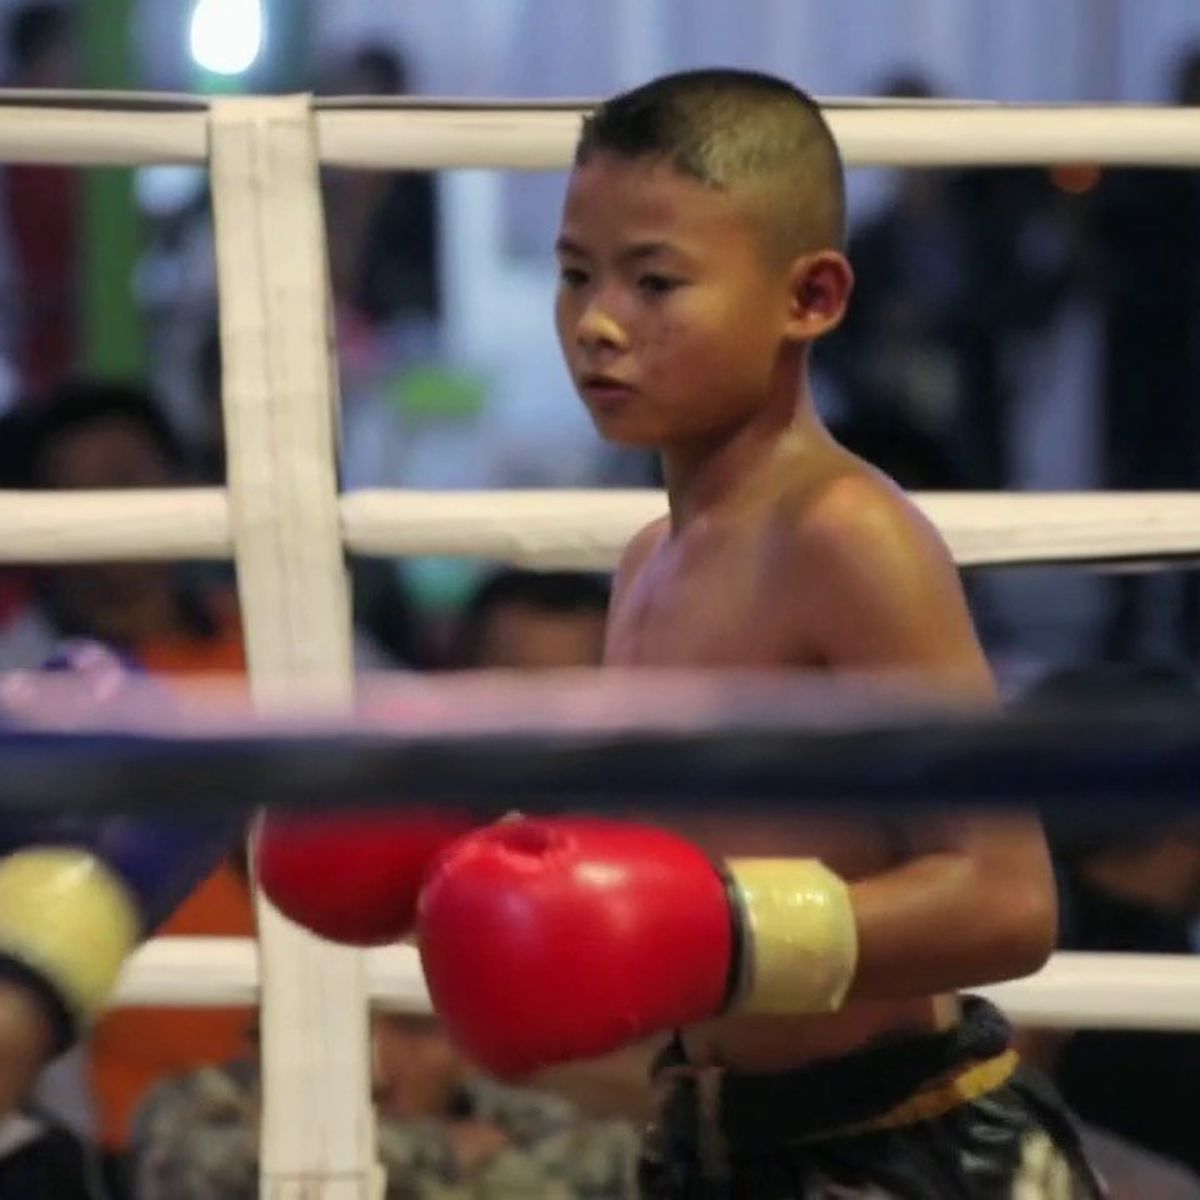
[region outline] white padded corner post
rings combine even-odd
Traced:
[[[230,520],[253,696],[263,710],[279,709],[298,695],[336,711],[350,705],[353,684],[349,590],[339,525],[336,449],[336,397],[331,349],[326,257],[315,131],[308,97],[220,99],[211,108],[210,161],[219,293]],[[259,896],[257,902],[261,964],[264,1091],[261,1193],[266,1200],[371,1200],[382,1195],[382,1179],[374,1163],[374,1128],[368,1088],[369,1060],[365,970],[361,953],[320,942],[288,922]]]

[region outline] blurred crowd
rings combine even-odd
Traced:
[[[1189,172],[1067,167],[1057,170],[924,171],[900,174],[891,198],[854,227],[849,250],[858,281],[849,321],[818,353],[822,400],[841,439],[910,488],[1010,490],[1030,485],[1144,489],[1200,489],[1200,179]],[[165,265],[204,257],[212,235],[204,190],[150,225],[143,283],[148,304],[187,312],[159,337],[187,367],[123,381],[92,378],[78,370],[79,173],[64,168],[7,166],[0,177],[0,387],[0,489],[108,489],[213,484],[224,479],[219,350],[211,286],[162,288]],[[51,1071],[39,1097],[0,1116],[0,1196],[241,1200],[256,1195],[258,1080],[252,1011],[124,1010],[105,1019],[84,1047]],[[605,1107],[501,1086],[472,1072],[425,1017],[376,1016],[374,1086],[390,1197],[630,1196],[637,1130]],[[609,582],[591,575],[359,560],[351,563],[358,667],[422,671],[500,668],[537,671],[599,663]],[[235,579],[228,564],[103,563],[0,568],[0,670],[37,665],[63,637],[88,637],[117,647],[155,676],[245,672]],[[442,313],[437,190],[428,175],[330,171],[325,180],[339,359],[354,388],[379,375],[378,362],[428,345]],[[1026,1051],[1050,1070],[1089,1128],[1119,1196],[1200,1196],[1200,1144],[1186,1087],[1200,1042],[1192,1033],[1027,1032]],[[1101,606],[1073,656],[1039,643],[1029,703],[1095,702],[1099,695],[1196,702],[1200,587],[1191,570],[1096,579]],[[1071,838],[1060,847],[1063,947],[1192,954],[1200,905],[1200,830],[1192,823],[1157,826],[1139,841]],[[71,6],[37,2],[18,9],[6,32],[11,86],[58,87],[78,82]],[[242,861],[230,859],[161,931],[173,935],[253,935],[253,918]],[[404,61],[391,50],[368,45],[334,66],[323,88],[357,95],[398,96],[410,89]],[[982,576],[967,581],[988,646],[997,658],[1026,652],[1020,619]],[[373,403],[441,406],[461,423],[481,401],[414,371],[405,390],[382,386]],[[1062,453],[1050,408],[1082,410],[1093,440]],[[1174,92],[1179,105],[1200,105],[1200,54],[1182,59]],[[882,94],[917,100],[936,94],[930,81],[909,73],[887,81]],[[41,1193],[12,1183],[34,1150],[51,1162]],[[635,458],[618,472],[623,483],[654,483],[654,464]]]

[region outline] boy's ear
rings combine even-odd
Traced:
[[[845,314],[854,285],[853,271],[846,257],[838,251],[824,250],[795,258],[789,273],[789,313],[786,329],[787,338],[794,341],[812,341],[830,332],[840,324]]]

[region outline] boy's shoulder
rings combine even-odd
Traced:
[[[949,555],[938,531],[917,505],[893,480],[863,461],[847,453],[816,478],[798,479],[783,502],[795,549],[806,558],[827,564],[851,556],[875,556],[899,553],[944,559]]]
[[[786,531],[786,541],[797,561],[807,566],[824,567],[865,558],[886,564],[888,557],[901,556],[918,562],[950,564],[951,558],[940,533],[916,503],[893,480],[863,460],[844,451],[825,457],[810,470],[781,473],[774,488],[769,488],[767,506],[752,523],[773,530],[771,543],[779,549],[778,532],[781,524]],[[670,519],[665,515],[643,526],[627,543],[618,566],[618,585],[635,577],[670,535]]]

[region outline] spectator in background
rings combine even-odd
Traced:
[[[456,636],[455,665],[472,668],[537,669],[599,666],[603,653],[605,621],[609,594],[607,583],[597,576],[568,572],[543,573],[504,568],[486,577],[465,607]]]
[[[1194,489],[1200,486],[1200,283],[1200,179],[1195,172],[1161,168],[1108,171],[1095,193],[1092,209],[1100,258],[1103,336],[1102,395],[1103,487],[1114,489]],[[1101,651],[1113,661],[1133,658],[1146,651],[1141,642],[1159,599],[1153,582],[1143,575],[1125,574],[1112,579],[1112,603]],[[1194,571],[1180,572],[1172,651],[1193,658],[1200,652],[1200,581]],[[1180,62],[1174,92],[1176,104],[1200,106],[1200,49],[1193,48]]]
[[[5,227],[11,260],[4,300],[20,392],[35,399],[45,396],[71,372],[77,353],[77,315],[80,238],[81,175],[79,169],[41,164],[15,164],[3,168]],[[5,32],[9,71],[6,86],[27,89],[59,89],[79,86],[78,21],[72,4],[48,1],[20,4],[9,16]]]
[[[65,636],[87,637],[122,648],[153,673],[243,672],[245,663],[235,599],[229,590],[199,586],[187,570],[165,562],[54,565],[35,571],[37,606],[27,615],[45,629],[45,651]],[[179,482],[185,459],[182,445],[150,394],[137,385],[80,381],[64,385],[21,422],[26,486],[55,490],[104,489],[171,486]],[[4,662],[11,666],[36,665],[29,662]]]
[[[193,374],[198,405],[196,428],[192,450],[193,472],[198,482],[209,485],[223,485],[226,481],[226,457],[224,419],[222,407],[222,368],[220,336],[218,322],[215,315],[206,327],[196,347]]]
[[[439,217],[434,177],[427,172],[326,171],[329,252],[334,295],[339,304],[369,326],[377,328],[405,318],[436,322],[441,312],[441,287],[438,266]],[[329,81],[330,93],[381,98],[406,96],[410,89],[407,64],[399,54],[381,45],[365,45],[356,50]]]
[[[387,1175],[386,1200],[443,1200],[452,1195],[487,1200],[524,1196],[535,1200],[634,1200],[637,1136],[632,1126],[620,1121],[585,1118],[567,1102],[528,1089],[503,1086],[478,1075],[463,1062],[429,1017],[414,1014],[376,1014],[372,1021],[372,1087],[378,1120],[378,1155]],[[247,1058],[221,1069],[206,1069],[164,1084],[154,1092],[137,1119],[132,1158],[136,1200],[253,1200],[257,1197],[259,1092],[257,1063]]]
[[[1019,350],[1044,343],[1076,288],[1086,283],[1086,241],[1074,196],[1060,190],[1045,170],[996,168],[960,172],[952,184],[969,234],[966,303],[959,316],[956,331],[962,367],[960,400],[953,428],[953,441],[969,488],[1000,491],[1016,484],[1017,461],[1012,439],[1016,404],[1038,405],[1042,397],[1020,395]]]
[[[4,1114],[0,1119],[0,1200],[108,1200],[103,1188],[98,1168],[90,1151],[80,1139],[61,1125],[35,1112],[29,1110]]]
[[[1074,225],[1065,220],[1047,174],[1035,170],[995,169],[952,172],[921,169],[899,173],[894,202],[852,234],[848,252],[856,274],[855,301],[844,323],[817,357],[835,380],[852,414],[884,412],[951,446],[966,488],[1001,489],[1011,484],[1014,466],[1008,437],[1015,391],[1008,360],[1015,337],[1046,326],[1067,295],[1079,269]],[[933,99],[936,90],[921,76],[901,74],[886,82],[880,94],[903,101]]]
[[[9,65],[9,86],[25,89],[65,89],[78,86],[80,69],[77,39],[78,23],[73,4],[59,0],[37,0],[16,5],[8,17],[6,45]]]
[[[5,667],[36,666],[63,636],[89,637],[119,647],[152,673],[172,676],[199,673],[242,674],[245,664],[240,625],[233,591],[199,578],[171,563],[66,564],[36,569],[30,603],[0,638],[0,659]],[[136,385],[77,382],[59,387],[45,404],[13,417],[23,475],[14,481],[28,486],[57,489],[163,487],[179,482],[184,464],[184,449],[150,394]],[[242,1049],[251,1014],[246,1010],[119,1010],[98,1023],[88,1045],[91,1080],[99,1117],[98,1135],[114,1191],[120,1196],[120,1166],[130,1115],[145,1089],[160,1077],[208,1061],[224,1061]],[[253,936],[254,925],[246,877],[231,862],[216,871],[196,890],[162,931],[170,935]]]
[[[906,421],[900,413],[883,410],[855,412],[831,423],[831,431],[841,444],[885,473],[907,491],[945,491],[961,487],[961,476],[947,444],[912,422]]]
[[[245,1056],[255,1015],[251,1008],[178,1008],[125,1008],[111,1012],[97,1024],[88,1043],[91,1079],[99,1114],[98,1138],[112,1200],[139,1200],[140,1194],[131,1190],[129,1152],[135,1114],[153,1088],[163,1080]],[[256,937],[252,901],[242,853],[238,850],[198,887],[157,934],[172,937]]]
[[[579,1104],[531,1089],[502,1086],[477,1074],[459,1056],[431,1017],[376,1013],[372,1023],[373,1094],[379,1120],[378,1148],[387,1176],[386,1200],[440,1200],[449,1195],[468,1195],[483,1200],[521,1195],[543,1200],[632,1200],[635,1194],[637,1132],[631,1123],[611,1117],[626,1097],[609,1086],[604,1076],[563,1079],[563,1087]],[[258,1066],[251,1058],[181,1076],[157,1088],[137,1119],[132,1156],[136,1200],[250,1200],[257,1195]],[[544,669],[594,666],[600,663],[608,588],[599,577],[561,572],[543,574],[504,568],[486,577],[467,606],[461,624],[455,663],[474,668]]]
[[[22,629],[10,625],[4,644],[19,644],[26,655],[36,629],[43,634],[35,656],[16,662],[0,642],[0,667],[34,666],[65,636],[92,638],[127,651],[149,671],[165,673],[242,673],[245,662],[235,598],[230,590],[200,583],[185,569],[163,562],[54,565],[35,570],[34,603],[26,610]],[[180,481],[184,460],[183,447],[150,393],[135,385],[80,381],[63,385],[41,406],[18,420],[26,487],[67,490],[170,486]]]
[[[841,444],[885,473],[907,492],[934,492],[961,489],[964,485],[960,468],[947,442],[908,420],[897,409],[870,409],[851,412],[842,419],[830,423],[830,430]],[[968,571],[963,575],[963,583],[974,621],[989,655],[998,654],[1005,643],[1008,632],[993,600],[977,575]]]
[[[0,563],[0,671],[12,665],[23,666],[40,662],[46,646],[47,633],[41,622],[31,618],[34,601],[34,575],[26,566]],[[0,415],[0,489],[11,490],[25,486],[28,476],[25,449],[26,415],[18,410],[10,410]]]
[[[912,170],[897,173],[893,202],[852,233],[848,251],[856,276],[855,301],[842,326],[819,353],[839,382],[851,414],[901,421],[932,436],[947,438],[961,403],[965,380],[960,322],[972,304],[973,263],[968,217],[955,190],[955,177],[946,171]],[[931,99],[936,93],[930,81],[918,75],[903,73],[889,79],[880,94],[902,101]]]
[[[217,674],[240,676],[245,672],[245,650],[232,578],[168,562],[53,565],[35,569],[23,609],[0,632],[0,668],[37,666],[64,636],[86,637],[117,647],[152,674],[170,676]],[[189,476],[189,455],[150,392],[137,385],[79,381],[61,386],[44,404],[10,416],[3,458],[13,484],[46,489],[76,490],[174,486]],[[98,1023],[89,1045],[90,1067],[99,1118],[99,1134],[114,1191],[120,1196],[123,1156],[133,1110],[156,1080],[208,1063],[223,1063],[244,1052],[251,1012],[244,1009],[119,1010]],[[160,932],[173,936],[253,936],[255,927],[245,870],[236,858],[223,865],[195,891]],[[358,665],[384,665],[385,657],[360,635],[355,644]],[[399,623],[394,595],[391,621]]]
[[[0,1200],[108,1200],[100,1188],[100,1169],[89,1144],[94,1128],[94,1107],[86,1079],[86,1062],[78,1046],[56,1060],[50,1072],[41,1071],[39,1087],[32,1098],[15,1090],[27,1082],[21,1075],[21,1065],[8,1055],[0,1072]],[[46,643],[44,629],[26,619],[33,601],[33,577],[27,569],[3,564],[0,568],[0,646],[6,646],[10,660],[24,664],[39,663]],[[25,414],[12,410],[0,417],[0,489],[19,488],[27,476],[24,449]],[[11,1028],[8,1014],[0,1004],[0,1027]]]
[[[1194,819],[1157,819],[1148,813],[1140,830],[1066,827],[1051,835],[1060,882],[1060,947],[1067,950],[1178,954],[1195,953],[1191,928],[1200,912],[1200,827]],[[1200,1036],[1193,1032],[1159,1032],[1096,1029],[1063,1034],[1042,1032],[1033,1041],[1039,1064],[1051,1073],[1069,1106],[1090,1125],[1184,1165],[1193,1173],[1189,1191],[1168,1193],[1200,1197],[1200,1151],[1193,1098],[1180,1082],[1200,1073]],[[1096,713],[1187,706],[1200,715],[1200,689],[1192,672],[1170,666],[1085,667],[1054,672],[1030,689],[1023,706],[1033,712],[1066,708]],[[1164,1193],[1145,1187],[1119,1193],[1146,1198]],[[1102,1167],[1111,1148],[1107,1142],[1098,1159]],[[1120,1155],[1123,1170],[1131,1169],[1127,1152]]]
[[[388,559],[356,558],[351,560],[353,618],[356,630],[355,657],[357,667],[376,670],[397,666],[415,668],[427,665],[430,655],[423,638],[419,619],[400,566]],[[226,483],[225,439],[222,406],[222,370],[219,331],[214,319],[198,345],[195,372],[199,404],[197,433],[190,457],[194,476],[203,483],[220,485]],[[209,564],[204,574],[232,585],[233,576],[230,564]]]
[[[418,611],[409,589],[402,565],[387,559],[354,557],[350,562],[352,597],[352,616],[356,629],[356,664],[363,668],[385,669],[394,667],[420,669],[430,666],[432,655]]]

